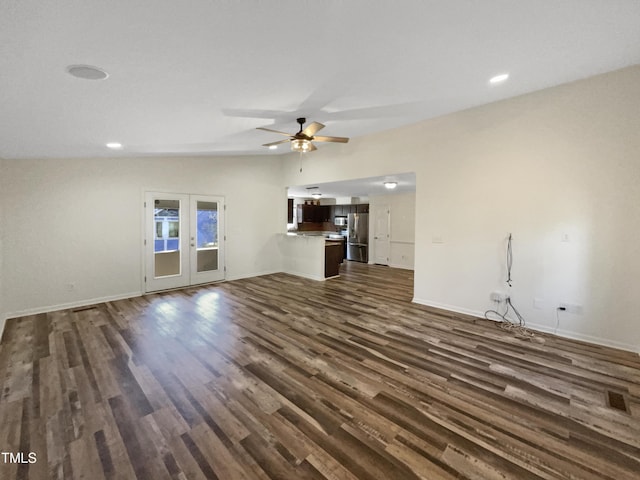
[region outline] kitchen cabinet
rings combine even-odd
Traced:
[[[325,278],[335,277],[339,275],[339,269],[340,265],[343,261],[343,242],[331,242],[327,241],[325,245],[325,266],[324,270]]]
[[[297,210],[297,218],[298,223],[315,223],[330,222],[334,219],[332,219],[330,206],[326,205],[298,205]]]
[[[294,199],[290,198],[289,197],[287,204],[287,222],[288,224],[292,224],[294,215],[293,216],[294,210]]]
[[[320,205],[322,206],[317,206],[318,212],[318,217],[317,217],[319,222],[332,222],[333,220],[331,213],[331,206],[327,205]]]
[[[369,213],[369,204],[359,204],[355,206],[356,208],[356,212],[354,213]]]

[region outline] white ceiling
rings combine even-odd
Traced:
[[[299,116],[327,124],[322,134],[355,137],[640,63],[640,0],[397,0],[276,0],[272,1],[190,0],[81,0],[3,0],[0,4],[0,158],[210,154],[274,154],[260,145],[283,137],[254,129],[260,125],[295,133]],[[104,68],[111,76],[105,81],[78,80],[64,71],[71,64],[88,64]],[[504,85],[489,86],[488,78],[504,71],[512,75]],[[116,152],[105,149],[106,142],[122,142],[124,149]]]
[[[415,173],[404,173],[400,174],[382,176],[327,183],[317,183],[306,185],[288,187],[288,197],[303,198],[311,198],[311,193],[316,191],[322,194],[321,199],[331,198],[348,197],[366,197],[414,192],[416,185]],[[383,184],[388,181],[391,182],[396,182],[397,186],[392,190],[387,189]]]

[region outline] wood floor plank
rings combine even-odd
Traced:
[[[284,478],[343,480],[370,479],[534,479],[633,480],[640,471],[640,357],[635,354],[545,334],[543,345],[519,339],[493,322],[411,303],[414,278],[411,271],[345,262],[338,277],[321,283],[284,274],[274,274],[7,320],[0,347],[0,451],[38,455],[36,464],[0,462],[0,479],[229,479],[270,480]],[[618,397],[622,410],[611,407],[609,398]]]

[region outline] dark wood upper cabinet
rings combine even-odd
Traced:
[[[290,198],[287,202],[287,223],[289,224],[293,223],[294,213],[294,200]]]
[[[327,205],[322,206],[320,205],[298,205],[297,210],[297,219],[298,223],[315,223],[332,222],[333,220],[331,213],[331,206]]]
[[[325,206],[319,206],[317,207],[318,211],[318,221],[321,222],[330,222],[332,221],[331,212],[331,206],[327,205],[323,205]]]
[[[346,216],[351,213],[369,213],[369,204],[360,204],[356,205],[297,205],[297,219],[298,223],[303,223],[307,222],[312,223],[320,223],[329,222],[333,223],[336,216]],[[293,211],[293,207],[291,207],[291,216]],[[292,219],[288,222],[291,223]]]

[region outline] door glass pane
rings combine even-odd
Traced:
[[[154,243],[155,260],[154,277],[159,277],[175,275],[179,275],[181,271],[180,258],[180,241],[179,237],[180,215],[180,204],[179,200],[168,200],[156,199],[154,203],[154,220],[156,228]]]
[[[196,237],[197,259],[197,272],[209,271],[218,269],[218,206],[217,202],[197,201],[197,228]]]

